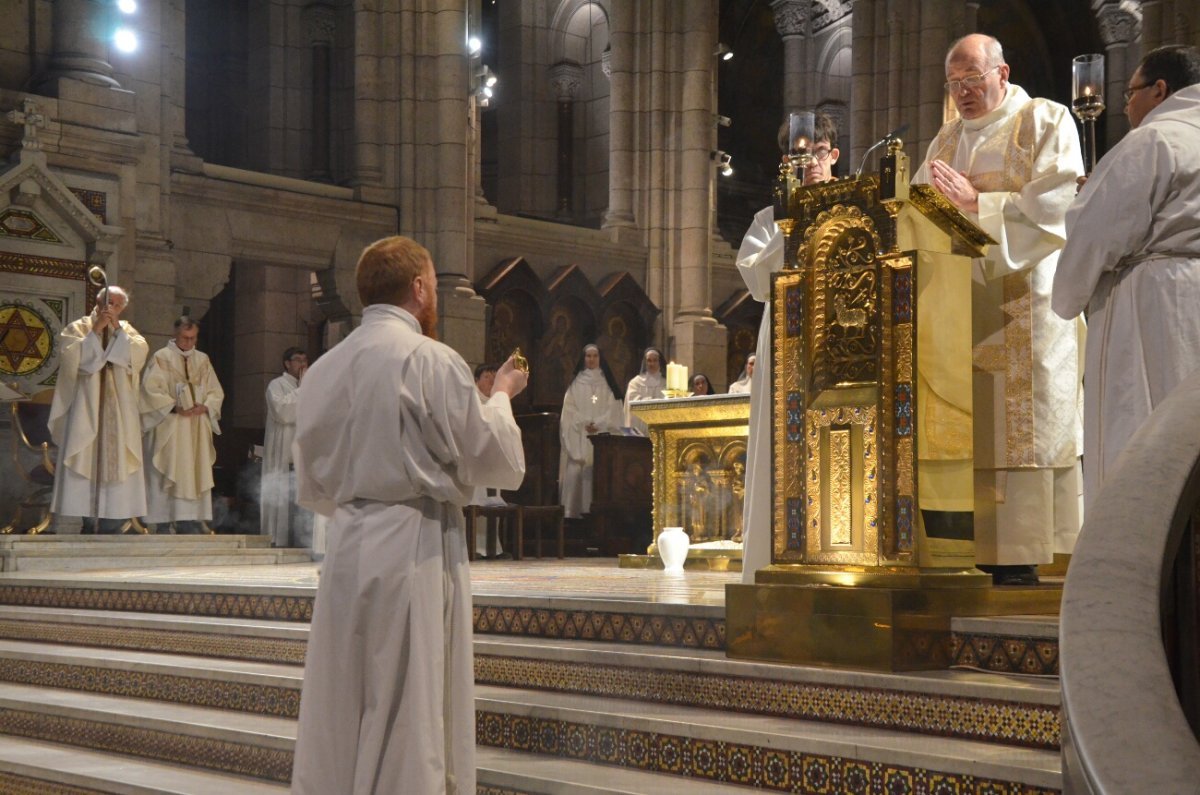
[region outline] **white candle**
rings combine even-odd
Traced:
[[[666,383],[667,390],[685,390],[687,381],[687,367],[671,362],[667,364]]]

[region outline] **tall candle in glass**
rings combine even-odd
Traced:
[[[1084,157],[1085,171],[1090,174],[1094,167],[1097,159],[1097,152],[1095,136],[1095,120],[1105,109],[1104,95],[1105,63],[1104,55],[1095,53],[1076,56],[1072,62],[1072,111],[1082,122],[1084,133]]]
[[[788,154],[793,167],[804,168],[811,161],[813,142],[815,134],[815,114],[811,111],[793,111],[788,113],[788,125],[789,133]]]

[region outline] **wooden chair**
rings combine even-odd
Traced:
[[[557,557],[565,558],[564,525],[564,510],[558,499],[558,472],[560,449],[559,426],[560,416],[553,411],[518,415],[516,420],[522,432],[522,440],[527,466],[526,474],[519,489],[505,494],[507,500],[522,507],[524,525],[535,527],[534,548],[537,557],[542,558],[542,540],[544,524],[551,523],[557,543]]]
[[[28,400],[12,402],[12,457],[15,470],[30,487],[29,493],[19,503],[11,521],[0,529],[0,533],[9,534],[17,531],[25,512],[35,510],[39,512],[39,520],[25,531],[29,534],[39,534],[49,527],[52,517],[50,510],[53,491],[57,449],[51,438],[48,423],[53,395],[53,389],[40,392]],[[31,465],[25,458],[31,454],[37,457]]]
[[[505,529],[507,537],[504,543],[514,560],[521,560],[524,554],[524,539],[522,506],[506,502],[502,504],[481,506],[477,505],[464,506],[469,560],[475,560],[475,528],[476,520],[481,517],[486,520],[486,553],[489,558],[496,555],[500,531]],[[540,556],[540,535],[539,537],[539,558]]]

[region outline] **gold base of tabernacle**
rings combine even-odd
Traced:
[[[722,550],[690,549],[684,565],[685,570],[727,571],[736,572],[742,571],[742,550]],[[664,568],[655,546],[652,545],[648,554],[644,555],[632,554],[619,554],[618,568],[622,568],[651,570]]]
[[[888,577],[875,572],[814,572],[804,577],[790,572],[791,581],[773,582],[772,578],[786,572],[759,570],[754,585],[726,585],[727,654],[732,658],[793,663],[844,666],[885,671],[925,670],[947,667],[953,617],[1058,614],[1061,601],[1061,585],[979,587],[979,580],[991,581],[979,572],[896,574],[892,587],[884,585]],[[834,584],[837,574],[847,578],[845,584]],[[912,587],[913,579],[927,584]],[[806,578],[810,583],[796,584]]]

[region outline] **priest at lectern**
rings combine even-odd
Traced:
[[[992,37],[972,33],[953,44],[946,58],[946,87],[962,117],[943,125],[913,181],[932,185],[997,242],[984,257],[973,261],[974,532],[976,560],[1000,584],[1036,584],[1036,564],[1052,562],[1054,552],[1070,553],[1081,523],[1079,457],[1082,452],[1082,424],[1077,323],[1057,317],[1050,307],[1051,284],[1065,237],[1065,216],[1083,169],[1077,132],[1066,106],[1033,97],[1011,82],[1000,43]],[[922,419],[932,437],[934,425],[964,408],[932,386],[933,398],[925,400]],[[968,509],[951,507],[925,514],[926,524],[969,522]],[[926,510],[935,502],[923,495],[922,504]],[[933,474],[925,460],[921,471]]]

